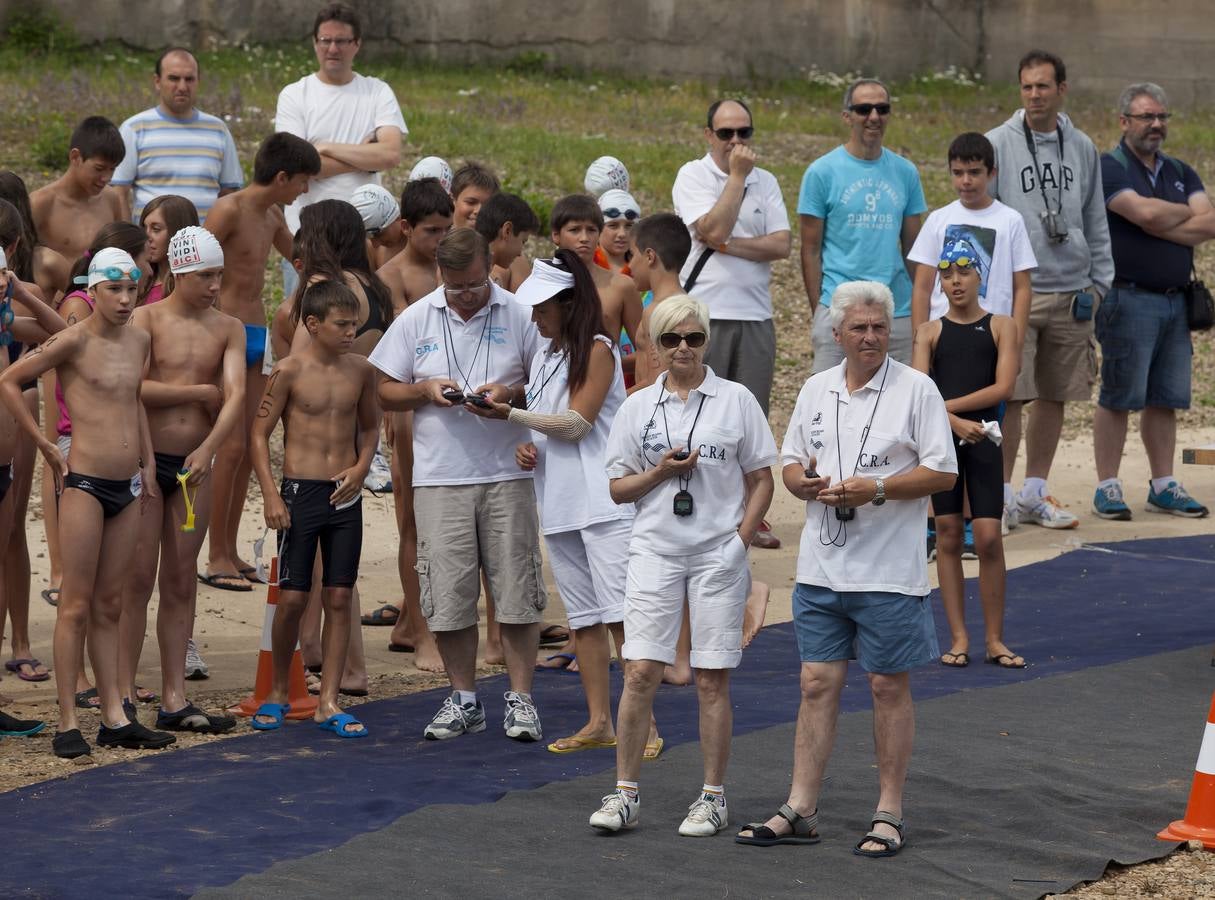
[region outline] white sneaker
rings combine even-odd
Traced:
[[[507,704],[504,719],[504,729],[507,737],[526,742],[541,740],[542,732],[538,712],[529,694],[509,691],[504,694]]]
[[[390,467],[386,459],[377,449],[364,481],[364,487],[376,493],[384,493],[391,490],[392,486]]]
[[[638,825],[640,801],[639,795],[632,797],[620,790],[616,791],[602,798],[602,807],[590,816],[589,825],[600,832],[613,833],[623,829],[630,829]]]
[[[1001,526],[1001,532],[1002,536],[1007,536],[1011,531],[1019,526],[1020,520],[1017,501],[1015,497],[1012,502],[1004,505]]]
[[[454,693],[443,701],[445,702],[424,730],[424,737],[429,740],[444,740],[467,734],[483,732],[486,728],[486,718],[483,706],[479,701],[474,705],[461,705],[457,703]]]
[[[1024,497],[1018,496],[1017,501],[1019,519],[1022,523],[1033,524],[1052,529],[1070,529],[1078,526],[1078,520],[1076,516],[1061,508],[1059,503],[1053,496],[1041,496],[1034,505],[1027,505]]]
[[[188,641],[185,662],[185,680],[204,680],[209,678],[209,668],[199,653],[194,640],[191,637]]]
[[[717,798],[703,793],[689,808],[689,812],[678,829],[680,836],[704,837],[713,836],[728,825],[728,809],[723,796],[720,803]]]

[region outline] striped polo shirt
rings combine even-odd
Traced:
[[[145,205],[154,197],[165,194],[177,194],[192,200],[203,220],[222,188],[240,188],[244,180],[234,141],[225,123],[217,117],[196,110],[189,119],[177,119],[167,115],[157,106],[134,115],[123,123],[120,130],[126,146],[126,155],[116,170],[111,184],[133,186],[133,218],[137,223]]]

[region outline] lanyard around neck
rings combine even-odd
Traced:
[[[1042,171],[1039,166],[1035,140],[1026,118],[1022,117],[1022,123],[1024,136],[1033,162],[1036,177],[1046,211],[1051,212],[1044,185]],[[1063,175],[1064,151],[1064,139],[1061,126],[1057,121],[1056,128],[1058,146],[1059,166],[1060,170],[1057,176],[1057,184],[1058,192],[1056,212],[1062,213]]]

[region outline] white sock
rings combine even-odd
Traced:
[[[1012,503],[1014,495],[1013,487],[1011,483],[1005,481],[1003,488],[1004,504],[1007,506]]]
[[[714,799],[719,806],[725,806],[724,785],[710,785],[706,783],[702,787],[702,791],[704,796]]]
[[[476,691],[464,691],[456,690],[455,693],[457,702],[463,706],[475,706],[477,702],[477,696]]]
[[[1020,497],[1025,500],[1030,501],[1035,501],[1045,496],[1047,489],[1047,483],[1045,479],[1032,477],[1027,477],[1024,481],[1020,493]]]
[[[637,798],[639,794],[639,788],[637,782],[621,780],[617,782],[616,789],[628,795],[633,799]]]
[[[1152,478],[1151,483],[1152,489],[1154,493],[1159,494],[1165,490],[1175,479],[1173,475],[1168,475],[1160,478]]]
[[[1103,490],[1109,487],[1114,486],[1121,487],[1120,479],[1117,477],[1113,477],[1098,482],[1097,487],[1099,490]]]

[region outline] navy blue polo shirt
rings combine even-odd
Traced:
[[[1110,232],[1116,279],[1130,282],[1149,290],[1161,291],[1186,285],[1190,279],[1194,249],[1185,245],[1150,235],[1137,225],[1108,208],[1109,201],[1122,191],[1133,190],[1145,197],[1153,197],[1176,203],[1186,204],[1190,195],[1205,191],[1199,176],[1188,164],[1157,153],[1155,173],[1150,171],[1122,140],[1119,147],[1126,161],[1125,167],[1111,152],[1101,156],[1103,186]]]

